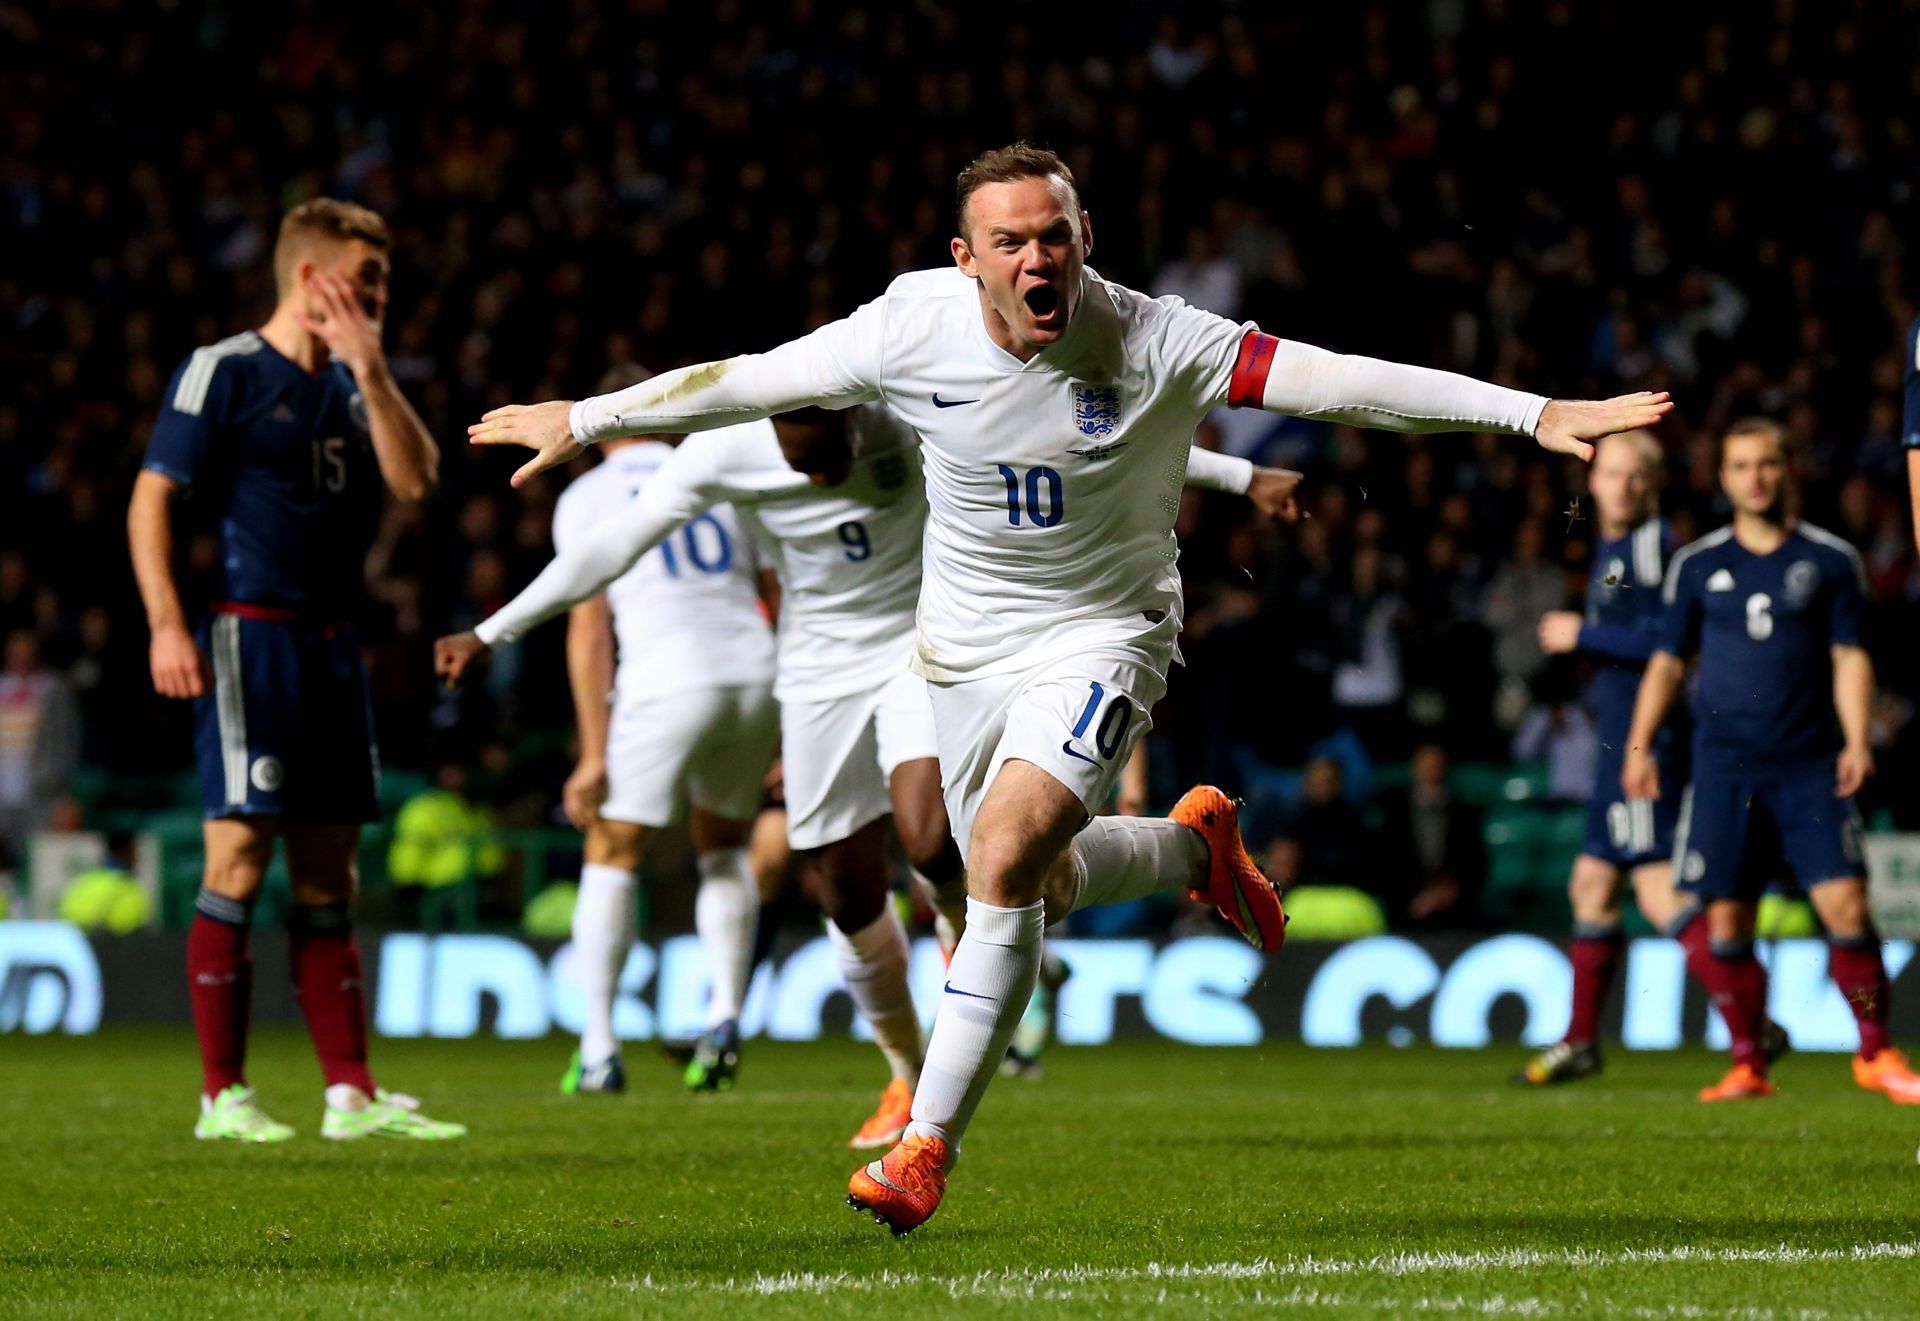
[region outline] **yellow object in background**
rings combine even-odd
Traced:
[[[1803,898],[1767,893],[1762,896],[1757,909],[1755,934],[1757,939],[1766,940],[1815,937],[1820,933],[1812,906]]]
[[[1384,914],[1375,898],[1356,888],[1340,886],[1297,886],[1285,892],[1284,906],[1289,919],[1287,933],[1289,940],[1328,941],[1348,941],[1381,934],[1388,929]]]
[[[71,881],[61,897],[58,910],[61,918],[90,931],[126,934],[145,926],[153,917],[153,908],[149,897],[129,873],[115,867],[97,867],[80,874]]]

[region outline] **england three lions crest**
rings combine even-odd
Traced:
[[[1110,436],[1118,427],[1120,408],[1120,391],[1115,387],[1097,387],[1082,385],[1073,385],[1072,392],[1075,426],[1084,434],[1095,439]]]

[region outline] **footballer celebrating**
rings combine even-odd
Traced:
[[[1105,281],[1085,265],[1094,234],[1068,169],[1053,153],[1020,144],[984,153],[958,176],[954,268],[906,274],[851,316],[768,352],[684,369],[611,397],[494,410],[469,432],[476,442],[525,445],[538,452],[514,477],[520,483],[602,438],[643,430],[704,429],[805,406],[879,401],[921,435],[929,510],[913,669],[929,682],[948,812],[968,865],[967,927],[953,955],[908,1128],[899,1145],[852,1176],[848,1199],[903,1234],[937,1210],[966,1130],[1035,987],[1050,894],[1072,894],[1068,909],[1126,901],[1176,887],[1203,893],[1254,945],[1273,952],[1285,937],[1280,899],[1241,845],[1233,802],[1215,788],[1191,790],[1168,819],[1096,816],[1165,685],[1183,615],[1173,525],[1191,435],[1208,410],[1226,404],[1407,431],[1487,430],[1534,436],[1550,450],[1590,457],[1590,440],[1652,423],[1670,407],[1661,395],[1637,395],[1606,403],[1561,403],[1453,375],[1326,352]]]
[[[133,565],[150,626],[151,679],[161,696],[193,701],[204,811],[205,872],[186,949],[192,1006],[204,1071],[198,1138],[277,1143],[294,1134],[257,1107],[244,1070],[251,983],[249,920],[277,842],[284,840],[292,890],[289,926],[292,976],[326,1081],[322,1137],[457,1138],[465,1128],[425,1118],[412,1098],[380,1090],[369,1071],[360,959],[350,923],[360,826],[376,817],[378,764],[366,678],[351,620],[364,595],[363,568],[383,496],[418,502],[435,484],[439,452],[388,370],[379,338],[389,290],[388,230],[378,214],[324,197],[302,204],[284,217],[273,254],[278,304],[264,326],[197,350],[173,375],[131,498],[127,525]],[[192,632],[171,564],[175,500],[188,493],[219,525],[221,595]]]
[[[1862,826],[1853,797],[1874,768],[1867,732],[1875,678],[1860,636],[1865,581],[1858,552],[1842,539],[1797,518],[1784,429],[1768,418],[1736,421],[1721,440],[1720,481],[1734,512],[1733,522],[1678,551],[1664,580],[1662,636],[1639,687],[1621,783],[1629,799],[1659,798],[1667,790],[1655,752],[1656,737],[1685,680],[1688,660],[1698,656],[1691,781],[1682,798],[1674,850],[1680,888],[1705,904],[1710,948],[1705,967],[1709,988],[1730,1029],[1734,1065],[1720,1083],[1699,1093],[1707,1102],[1772,1096],[1765,1048],[1766,978],[1752,948],[1758,898],[1774,867],[1783,862],[1809,896],[1830,940],[1830,974],[1853,1012],[1861,1037],[1852,1072],[1859,1085],[1904,1103],[1920,1103],[1920,1081],[1888,1039],[1888,978],[1867,903]]]
[[[926,681],[910,671],[927,509],[917,437],[875,405],[838,413],[813,408],[687,438],[629,501],[583,536],[556,547],[556,558],[528,588],[470,633],[442,639],[435,650],[442,676],[454,678],[486,647],[518,636],[630,576],[654,549],[717,509],[730,509],[764,551],[780,582],[778,682],[789,843],[800,854],[807,885],[821,904],[849,993],[889,1065],[892,1076],[874,1112],[849,1142],[855,1149],[892,1145],[903,1133],[923,1062],[923,1043],[907,980],[909,948],[904,927],[889,898],[888,831],[895,830],[916,878],[959,931],[966,923],[962,868],[940,791],[938,745]],[[1266,512],[1286,517],[1297,475],[1195,449],[1188,465],[1187,483],[1244,493]]]

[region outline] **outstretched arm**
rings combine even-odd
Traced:
[[[596,597],[681,524],[716,502],[689,492],[676,499],[657,475],[626,510],[597,524],[559,553],[524,590],[473,630],[437,639],[434,650],[435,674],[447,688],[459,687],[469,667],[489,655],[494,647],[515,640],[550,619]]]
[[[877,397],[880,352],[884,344],[884,308],[878,301],[843,319],[763,354],[749,355],[674,370],[620,391],[575,402],[557,401],[527,406],[511,405],[491,411],[467,431],[473,444],[522,446],[538,451],[511,479],[516,488],[542,471],[575,458],[587,444],[622,436],[691,433],[759,419],[809,406],[841,408]]]
[[[1591,460],[1592,442],[1613,433],[1650,426],[1673,407],[1667,394],[1642,392],[1606,401],[1555,401],[1448,372],[1335,353],[1298,342],[1278,339],[1255,331],[1245,335],[1232,373],[1228,402],[1236,406],[1257,406],[1267,411],[1405,433],[1480,430],[1532,436],[1547,450]]]

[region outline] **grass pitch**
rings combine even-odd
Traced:
[[[1920,1114],[1852,1089],[1843,1057],[1788,1058],[1773,1102],[1706,1108],[1691,1097],[1722,1065],[1705,1053],[1614,1055],[1603,1079],[1550,1093],[1519,1093],[1503,1081],[1519,1052],[1204,1050],[1150,1043],[1054,1052],[1045,1081],[995,1083],[939,1216],[899,1242],[841,1202],[856,1157],[843,1146],[883,1083],[877,1054],[853,1043],[750,1044],[739,1091],[691,1098],[644,1044],[630,1048],[628,1096],[567,1099],[556,1090],[568,1043],[376,1042],[381,1079],[473,1128],[467,1141],[443,1145],[320,1141],[317,1072],[301,1034],[261,1033],[251,1073],[268,1110],[301,1130],[293,1144],[252,1148],[198,1143],[190,1137],[197,1072],[188,1034],[121,1032],[91,1039],[0,1040],[0,1315],[518,1315],[826,1316],[1227,1314],[1394,1315],[1417,1312],[1761,1318],[1920,1315]]]

